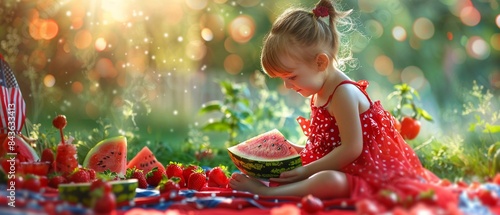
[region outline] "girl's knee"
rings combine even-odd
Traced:
[[[323,171],[315,174],[309,178],[313,181],[311,191],[321,194],[320,198],[331,198],[348,197],[350,193],[349,185],[345,174],[341,172],[335,171]]]

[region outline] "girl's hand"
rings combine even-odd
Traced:
[[[306,170],[304,166],[301,166],[292,170],[283,172],[281,173],[279,178],[270,178],[269,180],[274,182],[283,183],[291,183],[303,180],[309,177]]]

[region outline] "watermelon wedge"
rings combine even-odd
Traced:
[[[250,176],[263,179],[267,179],[279,176],[281,172],[291,170],[302,165],[302,162],[299,154],[287,139],[276,129],[272,130],[251,138],[227,149],[230,157],[238,169],[242,172]]]
[[[149,171],[155,167],[158,167],[159,170],[165,172],[165,168],[162,163],[157,160],[157,159],[150,149],[146,146],[141,149],[141,150],[135,157],[130,160],[127,166],[127,169],[135,167],[135,168],[143,170],[144,173],[148,173]]]
[[[36,162],[40,159],[38,155],[34,149],[25,141],[23,137],[19,135],[9,136],[6,134],[0,134],[0,140],[2,144],[0,148],[0,157],[4,156],[8,153],[15,153],[16,158],[21,162]]]
[[[114,172],[120,175],[124,175],[126,173],[127,157],[127,141],[126,137],[122,136],[117,136],[119,137],[110,138],[103,140],[97,144],[88,152],[82,165],[85,167],[93,169],[97,172],[103,172],[107,170]]]

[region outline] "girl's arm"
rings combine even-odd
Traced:
[[[347,84],[339,87],[333,96],[331,105],[329,105],[328,109],[333,116],[335,116],[339,130],[342,144],[323,157],[313,162],[306,166],[307,171],[306,172],[312,175],[313,174],[323,170],[339,170],[357,159],[362,152],[363,144],[363,138],[361,121],[360,117],[360,113],[368,109],[370,104],[365,95],[354,85]]]
[[[281,174],[280,178],[273,178],[272,181],[289,183],[305,179],[318,172],[325,170],[339,170],[352,162],[360,156],[363,146],[363,140],[361,126],[361,121],[359,117],[360,111],[360,107],[363,111],[369,108],[369,102],[356,86],[350,85],[343,85],[337,89],[337,90],[328,109],[332,115],[336,118],[342,142],[342,144],[323,157],[309,164]]]

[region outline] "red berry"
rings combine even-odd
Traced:
[[[154,167],[153,169],[149,171],[146,175],[146,180],[148,184],[155,187],[158,186],[158,185],[162,179],[165,174],[166,176],[165,172],[164,172],[157,167]]]
[[[50,149],[50,148],[46,148],[42,151],[41,160],[43,162],[48,162],[52,163],[54,161],[55,157],[53,150]]]
[[[112,191],[112,187],[111,184],[106,181],[102,179],[98,179],[94,181],[93,181],[90,186],[89,190],[92,192],[96,190],[101,189],[102,193],[108,193]]]
[[[138,187],[144,189],[145,189],[148,187],[148,183],[144,174],[143,170],[132,167],[134,168],[131,168],[127,169],[126,175],[125,177],[129,179],[132,178],[134,178],[138,180]]]
[[[216,185],[216,187],[227,187],[229,180],[229,179],[227,175],[227,169],[226,171],[225,167],[214,167],[208,174],[208,180],[209,184],[214,185]]]
[[[304,197],[303,197],[301,201],[302,207],[303,210],[309,213],[314,213],[323,210],[324,206],[322,201],[318,198],[313,196],[313,195],[310,194]]]
[[[114,193],[112,192],[104,192],[102,196],[98,197],[96,197],[94,206],[93,207],[94,212],[97,214],[108,214],[116,209],[116,198]]]
[[[485,205],[493,207],[499,205],[500,205],[500,198],[496,193],[496,192],[485,189],[479,189],[477,193],[477,196],[480,201]]]
[[[85,170],[81,168],[76,168],[75,171],[74,171],[68,176],[68,180],[71,182],[77,183],[81,183],[90,182],[90,178],[89,173]]]
[[[500,185],[500,173],[497,173],[494,177],[492,181],[494,183],[498,185]]]
[[[41,187],[41,183],[37,175],[28,174],[25,178],[23,184],[23,188],[31,191],[38,192],[39,192]]]
[[[61,184],[67,183],[66,177],[65,179],[64,177],[60,175],[55,175],[57,176],[54,176],[49,179],[48,186],[54,188],[58,188],[58,185]]]
[[[204,187],[207,182],[206,175],[202,172],[197,172],[199,171],[192,173],[189,178],[188,181],[187,185],[188,189],[191,189],[199,191],[200,190]]]
[[[183,171],[182,175],[184,180],[181,181],[186,181],[190,178],[189,177],[195,170],[199,168],[198,166],[194,165],[189,165],[185,167],[183,167]],[[182,183],[181,182],[181,187],[185,187],[186,185]]]
[[[159,190],[161,194],[166,193],[177,192],[180,190],[180,186],[178,183],[180,179],[176,177],[171,178],[173,179],[168,179],[167,180],[166,175],[162,180],[159,185]]]
[[[166,169],[166,174],[168,178],[177,177],[183,177],[183,170],[180,164],[171,162],[171,163],[168,164],[165,169]]]
[[[63,129],[67,124],[66,116],[64,115],[59,115],[55,117],[52,122],[53,126],[58,129]]]

